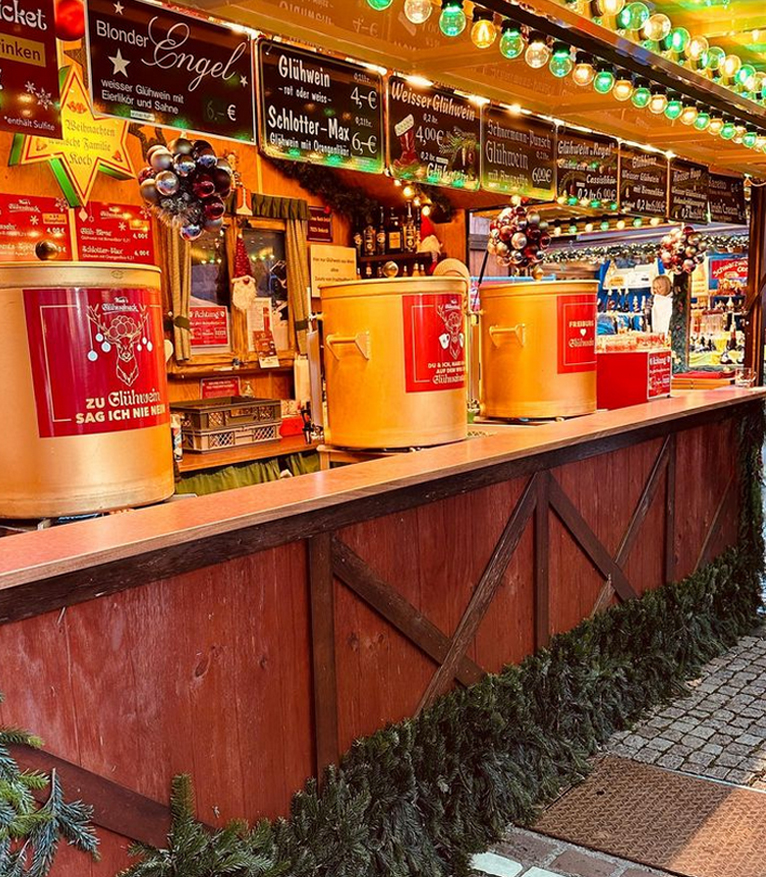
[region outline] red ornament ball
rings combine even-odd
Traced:
[[[69,42],[83,39],[85,28],[85,18],[82,0],[58,0],[55,7],[55,34],[58,39]]]

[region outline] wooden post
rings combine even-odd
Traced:
[[[748,250],[749,262],[747,297],[745,304],[746,320],[745,365],[756,370],[759,384],[764,380],[764,299],[766,292],[766,193],[762,187],[753,185],[751,189],[751,209],[749,246]]]

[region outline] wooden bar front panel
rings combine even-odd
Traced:
[[[0,722],[28,727],[44,736],[47,751],[163,804],[174,773],[190,772],[196,784],[200,818],[215,826],[233,817],[287,814],[291,796],[317,769],[318,729],[314,707],[308,549],[305,539],[0,627],[0,688],[6,695]],[[620,569],[637,595],[662,584],[669,567],[681,578],[737,541],[738,503],[736,417],[728,418],[664,438],[657,438],[532,475],[523,476],[339,529],[332,537],[360,558],[379,584],[392,590],[416,629],[426,620],[446,651],[505,528],[534,477],[536,503],[558,484],[576,511],[578,536],[545,504],[524,519],[517,546],[455,674],[499,670],[506,663],[520,661],[534,650],[542,587],[535,566],[535,555],[548,559],[547,634],[567,631],[602,605],[616,600],[591,557],[603,566],[617,556],[654,468],[660,468],[638,535]],[[439,664],[336,576],[333,585],[337,737],[340,750],[386,723],[415,714]],[[91,867],[67,850],[56,865],[54,877],[109,876],[125,864],[126,839],[102,830],[104,861]],[[671,455],[675,466],[673,558],[666,557],[667,489]],[[536,550],[535,527],[546,514],[548,537]]]

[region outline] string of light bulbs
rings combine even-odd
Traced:
[[[532,70],[546,68],[555,77],[561,79],[571,76],[577,87],[591,87],[596,92],[640,109],[758,152],[766,153],[766,130],[742,123],[734,116],[711,109],[680,94],[553,39],[542,31],[532,30],[506,17],[500,19],[490,10],[474,4],[469,35],[478,50],[488,50],[497,43],[501,55],[510,62],[522,58]],[[621,0],[588,0],[588,7],[594,10],[594,19],[610,17],[620,32],[642,35],[644,45],[710,76],[761,106],[766,99],[766,75],[716,46],[710,46],[706,36],[693,36],[684,28],[673,28],[670,19],[662,13],[652,13],[646,3]],[[463,0],[442,0],[438,7],[430,0],[404,0],[403,13],[412,24],[421,25],[439,8],[439,28],[449,38],[460,37],[469,27]],[[394,0],[366,0],[373,9],[383,11],[392,6]],[[568,5],[582,4],[583,0],[562,0]]]

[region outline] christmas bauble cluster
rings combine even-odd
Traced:
[[[661,238],[660,258],[666,270],[677,275],[691,274],[700,263],[704,262],[704,254],[707,248],[700,234],[690,226],[680,226]]]
[[[505,265],[520,269],[537,265],[543,260],[545,251],[550,244],[551,238],[547,230],[548,224],[542,220],[538,212],[529,212],[522,206],[505,208],[490,224],[488,247],[490,254],[494,255]]]
[[[147,152],[148,166],[141,171],[138,178],[142,197],[162,221],[173,225],[185,241],[194,241],[205,232],[216,232],[221,228],[225,211],[224,199],[230,194],[233,182],[232,169],[225,160],[217,157],[210,143],[204,140],[191,140],[179,138],[166,145],[153,145]]]

